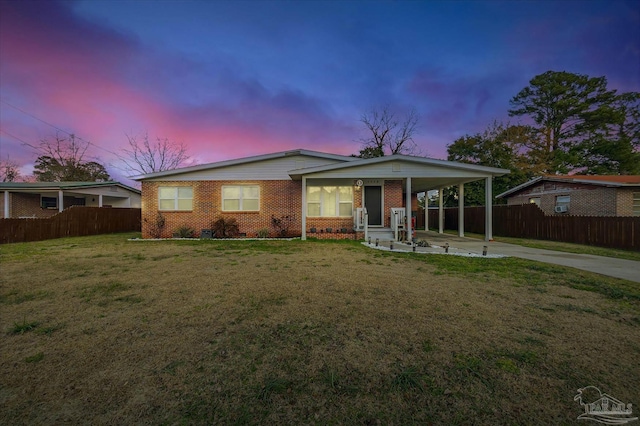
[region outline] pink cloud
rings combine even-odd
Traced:
[[[331,116],[327,108],[314,99],[298,91],[285,90],[270,91],[255,81],[243,80],[228,73],[217,86],[224,90],[231,85],[233,96],[222,102],[214,96],[210,101],[193,105],[183,101],[186,95],[170,91],[162,94],[151,87],[175,86],[172,81],[186,71],[183,58],[169,55],[161,56],[143,47],[133,38],[105,30],[76,18],[70,11],[54,2],[40,3],[36,6],[3,2],[0,47],[2,58],[2,91],[13,95],[7,99],[30,113],[94,143],[111,152],[119,152],[126,144],[126,134],[139,134],[148,130],[151,137],[159,136],[185,142],[194,156],[205,162],[299,147],[349,154],[357,151],[357,144],[346,137],[358,123],[345,123]],[[3,112],[2,126],[12,128],[22,138],[33,139],[34,135],[29,127],[38,126],[41,134],[54,134],[55,130],[27,117],[22,117],[22,126],[6,121]],[[94,155],[113,160],[113,156],[103,150],[95,150]],[[198,91],[199,87],[184,87],[185,91]]]

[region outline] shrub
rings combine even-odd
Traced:
[[[258,238],[266,238],[269,236],[270,232],[268,228],[262,228],[258,230],[257,233]]]
[[[275,229],[278,236],[284,237],[289,233],[289,229],[294,219],[293,216],[286,215],[279,218],[272,215],[272,225]]]
[[[196,231],[192,228],[185,225],[183,225],[174,231],[173,236],[176,238],[194,238],[196,233]]]
[[[156,216],[154,220],[149,220],[145,218],[144,221],[148,225],[149,229],[149,233],[152,238],[161,238],[164,229],[166,224],[166,221],[163,215],[159,211]]]
[[[213,222],[212,226],[212,230],[214,233],[214,238],[231,238],[236,237],[239,233],[239,227],[235,218],[231,218],[227,219],[223,218],[220,218]]]

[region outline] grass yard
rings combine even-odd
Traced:
[[[570,424],[584,410],[573,399],[577,389],[591,384],[625,402],[640,406],[640,284],[520,259],[489,259],[374,251],[354,242],[212,241],[129,242],[123,234],[0,246],[0,424],[398,424]]]

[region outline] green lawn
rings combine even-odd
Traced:
[[[593,385],[625,402],[639,405],[640,371],[640,284],[551,265],[512,258],[493,259],[376,251],[351,241],[190,241],[128,242],[127,235],[106,235],[0,246],[0,424],[454,424],[572,424],[583,410],[573,399],[578,388]]]

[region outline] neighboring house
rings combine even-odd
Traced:
[[[559,214],[590,216],[640,216],[640,176],[635,175],[599,175],[595,176],[585,175],[550,175],[538,177],[496,196],[496,198],[506,198],[508,205],[535,203],[548,215]]]
[[[204,229],[211,229],[212,222],[219,218],[235,218],[242,233],[254,238],[260,229],[267,229],[274,235],[273,219],[286,218],[289,227],[289,235],[308,236],[323,238],[363,238],[363,214],[366,210],[369,228],[390,228],[392,224],[391,208],[400,208],[409,205],[416,193],[457,185],[462,188],[464,183],[486,179],[490,195],[492,178],[510,172],[507,170],[412,156],[397,155],[367,159],[322,153],[300,149],[190,167],[138,176],[132,179],[142,182],[142,231],[144,239],[151,236],[151,229],[160,211],[165,221],[163,236],[168,237],[180,226],[190,226],[199,233]],[[487,215],[489,222],[487,237],[491,238],[491,201]]]
[[[71,206],[77,205],[99,207],[124,207],[141,208],[141,191],[114,181],[109,182],[39,182],[35,183],[13,182],[0,183],[0,192],[4,192],[0,199],[0,209],[3,213],[3,218],[47,218]]]

